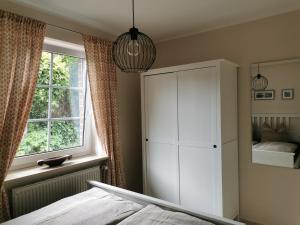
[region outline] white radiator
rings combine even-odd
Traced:
[[[29,185],[12,189],[12,200],[13,216],[14,218],[24,214],[28,213],[52,203],[65,197],[67,197],[83,191],[87,190],[87,180],[95,180],[100,181],[100,166],[95,167],[68,174]]]

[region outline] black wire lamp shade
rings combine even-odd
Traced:
[[[133,15],[133,27],[127,32],[120,35],[113,44],[112,51],[113,59],[116,65],[124,72],[144,72],[148,70],[153,64],[156,58],[156,49],[154,44],[150,37],[143,33],[138,30],[134,25],[134,1],[132,1]]]
[[[261,75],[260,70],[259,63],[258,65],[258,72],[256,76],[254,78],[253,76],[252,83],[252,89],[255,91],[261,91],[266,89],[268,85],[268,80],[265,76]]]
[[[139,32],[137,28],[134,27],[129,30],[131,31],[121,34],[113,44],[113,59],[115,63],[122,71],[127,72],[143,72],[148,70],[153,64],[156,58],[156,49],[153,42],[145,33]]]
[[[252,81],[252,86],[253,90],[257,91],[261,91],[266,89],[268,85],[268,81],[265,77],[260,74],[259,74],[255,76]]]

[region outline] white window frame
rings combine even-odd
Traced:
[[[86,78],[84,82],[86,95],[85,104],[84,128],[83,135],[83,145],[81,146],[70,148],[52,151],[30,155],[15,157],[15,158],[10,169],[12,170],[19,169],[36,165],[36,161],[42,159],[64,155],[71,155],[74,157],[78,157],[87,155],[94,154],[93,147],[95,143],[95,131],[93,123],[93,116],[91,104],[91,97],[90,95],[88,79]],[[45,38],[44,44],[43,51],[47,51],[52,53],[69,55],[79,57],[85,61],[85,54],[83,46],[49,38]],[[71,117],[69,118],[58,118],[36,119],[30,119],[30,121],[53,121],[62,119],[65,120],[72,119]],[[57,86],[53,85],[44,85],[46,87],[50,89]],[[83,66],[86,67],[86,63],[83,63]],[[43,85],[37,85],[38,87],[42,87]],[[86,68],[83,68],[86,73]],[[77,89],[75,88],[68,88],[71,89]]]

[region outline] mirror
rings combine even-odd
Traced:
[[[299,168],[300,162],[300,76],[300,58],[298,59],[268,62],[251,64],[252,97],[252,163],[256,163],[268,165],[292,168]]]

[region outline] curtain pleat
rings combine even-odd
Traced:
[[[119,137],[118,118],[117,93],[117,81],[116,68],[112,56],[112,43],[89,35],[83,35],[84,44],[87,62],[88,74],[90,85],[93,109],[96,125],[98,136],[103,147],[108,157],[108,168],[105,182],[112,185],[120,187],[124,187],[125,183],[123,169],[122,157],[120,149]]]
[[[102,146],[108,157],[108,168],[106,176],[103,176],[107,179],[103,182],[120,187],[125,187],[125,183],[122,157],[120,149],[119,139],[117,93],[117,83],[116,68],[112,56],[112,42],[107,41],[88,35],[83,35],[84,44],[86,55],[88,72],[92,101],[93,109],[97,131]]]
[[[8,12],[0,10],[0,185],[1,189],[0,200],[0,223],[9,219],[9,207],[7,197],[3,186],[5,178],[11,165],[23,136],[31,107],[37,79],[46,25],[44,23]]]

